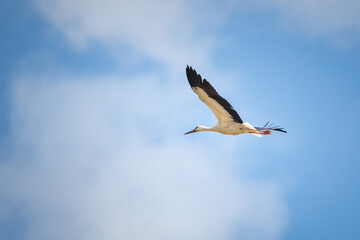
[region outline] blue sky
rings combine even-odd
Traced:
[[[284,1],[197,1],[102,1],[38,0],[18,2],[5,0],[0,3],[1,58],[0,63],[0,239],[308,239],[356,239],[360,237],[360,192],[358,124],[360,120],[360,27],[359,2],[350,0]],[[213,126],[216,122],[215,117],[190,89],[185,76],[185,65],[191,65],[219,91],[235,108],[243,119],[258,127],[271,120],[288,130],[288,134],[276,134],[260,138],[249,135],[227,136],[213,133],[183,134],[198,125]]]

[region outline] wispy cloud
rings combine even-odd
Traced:
[[[202,27],[206,24],[207,30],[215,28],[224,18],[224,13],[222,5],[216,6],[212,5],[208,6],[205,1],[186,1],[178,0],[169,2],[164,0],[152,1],[141,0],[133,1],[115,1],[111,0],[101,1],[92,0],[64,1],[53,0],[49,1],[35,0],[34,5],[73,45],[79,48],[86,48],[90,43],[99,42],[113,47],[123,45],[145,56],[170,66],[174,65],[183,67],[191,58],[194,63],[203,63],[208,62],[210,48],[214,41]]]
[[[360,37],[360,17],[359,13],[360,5],[359,1],[349,0],[342,1],[340,0],[319,0],[315,1],[307,0],[272,0],[268,1],[259,0],[249,2],[239,1],[241,2],[233,1],[239,10],[244,11],[251,9],[256,11],[257,10],[268,12],[273,12],[279,24],[283,25],[291,31],[304,33],[311,38],[322,39],[326,41],[330,41],[338,45],[348,46],[357,43]]]
[[[235,237],[245,239],[277,239],[282,232],[285,224],[286,213],[280,189],[274,182],[247,180],[232,171],[230,167],[235,157],[223,159],[217,149],[209,149],[206,142],[193,144],[189,138],[185,142],[182,133],[176,134],[172,122],[162,121],[158,123],[149,119],[165,119],[169,114],[158,101],[164,101],[152,93],[164,97],[165,92],[173,96],[172,106],[179,110],[178,116],[184,111],[183,100],[176,99],[176,91],[164,86],[150,77],[117,81],[115,77],[86,79],[68,76],[34,76],[34,78],[20,77],[13,89],[12,122],[12,143],[14,151],[8,161],[2,164],[0,177],[1,197],[5,202],[0,218],[4,220],[16,209],[21,209],[20,219],[26,222],[24,239],[228,239]]]
[[[359,5],[358,1],[348,0],[344,1],[336,0],[303,1],[299,0],[286,1],[282,0],[265,1],[261,0],[251,1],[225,1],[221,4],[211,1],[199,1],[178,0],[169,2],[161,0],[153,1],[138,0],[134,1],[115,1],[111,0],[99,1],[94,0],[90,1],[79,0],[75,1],[63,0],[34,0],[34,5],[52,24],[58,30],[70,41],[71,45],[80,48],[85,48],[90,44],[97,42],[110,46],[110,51],[119,56],[124,52],[117,52],[114,47],[119,46],[132,49],[133,53],[138,53],[143,57],[147,57],[177,69],[188,63],[189,59],[195,64],[207,66],[211,61],[212,47],[220,44],[217,30],[227,22],[232,14],[241,14],[247,11],[272,12],[278,23],[291,31],[303,33],[312,38],[333,42],[339,45],[349,46],[356,43],[360,36],[360,18],[358,13]]]

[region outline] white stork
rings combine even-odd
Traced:
[[[276,127],[272,127],[272,123],[269,126],[267,122],[264,127],[254,127],[247,122],[243,122],[243,121],[238,114],[227,100],[220,96],[217,92],[207,80],[202,78],[192,67],[187,66],[186,71],[187,77],[190,85],[193,91],[197,94],[201,101],[205,103],[215,115],[218,121],[217,125],[211,128],[203,126],[198,126],[194,129],[186,133],[184,135],[196,132],[207,131],[211,131],[218,132],[223,134],[232,135],[237,135],[245,133],[249,133],[259,137],[262,135],[266,135],[271,134],[271,131],[278,131],[286,133],[286,131],[282,128]]]

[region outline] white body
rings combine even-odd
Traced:
[[[239,123],[232,121],[227,121],[225,122],[218,122],[218,124],[211,128],[206,127],[202,126],[199,126],[196,128],[196,132],[203,131],[212,131],[217,132],[228,135],[237,135],[245,133],[250,133],[256,136],[261,137],[261,136],[258,132],[252,125],[247,122],[243,123]]]
[[[198,127],[197,131],[213,131],[228,135],[237,135],[245,133],[250,133],[256,136],[261,137],[261,136],[258,132],[252,125],[247,122],[241,123],[235,122],[230,114],[216,101],[208,96],[204,90],[200,88],[193,88],[194,91],[198,96],[210,109],[214,114],[218,120],[217,125],[211,128],[209,128],[202,126]]]

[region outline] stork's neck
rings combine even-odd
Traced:
[[[216,131],[215,128],[216,127],[210,127],[202,126],[198,126],[196,131],[198,132],[203,131]]]

